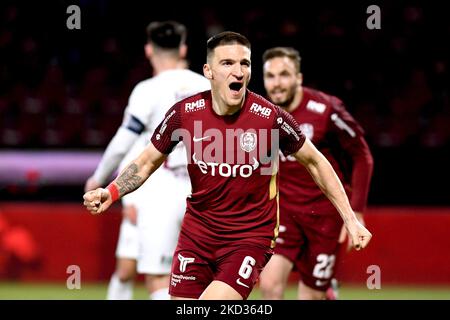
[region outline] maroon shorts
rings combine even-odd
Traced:
[[[280,230],[275,249],[275,254],[279,254],[284,256],[294,263],[294,268],[300,273],[301,279],[306,285],[317,290],[325,291],[329,288],[331,280],[335,273],[335,266],[339,257],[340,245],[338,241],[343,222],[337,211],[323,214],[312,213],[282,214],[280,218]]]
[[[179,297],[194,298],[198,299],[203,292],[213,280],[218,280],[226,283],[236,290],[244,299],[247,299],[255,284],[263,268],[267,263],[273,253],[272,249],[266,246],[245,242],[245,239],[234,243],[228,243],[220,242],[209,239],[200,238],[182,231],[179,236],[178,245],[173,257],[170,287],[169,292],[171,296]],[[262,244],[268,241],[263,239]]]

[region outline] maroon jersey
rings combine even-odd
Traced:
[[[372,157],[366,142],[363,137],[363,130],[346,110],[342,102],[337,98],[309,88],[304,88],[302,102],[291,114],[300,125],[301,130],[325,156],[330,162],[346,189],[352,208],[356,211],[363,211],[366,205],[370,180],[372,172]],[[306,169],[302,166],[292,157],[287,157],[282,155],[280,165],[280,209],[283,215],[284,211],[294,213],[336,213],[334,207],[314,181]]]
[[[221,241],[235,240],[261,243],[261,237],[267,240],[265,244],[273,246],[278,230],[278,202],[277,169],[272,160],[278,157],[278,148],[286,154],[291,154],[300,149],[304,142],[305,138],[294,119],[287,113],[260,96],[248,91],[243,106],[240,111],[230,116],[218,116],[212,108],[211,91],[206,91],[180,101],[168,111],[164,120],[154,132],[151,141],[160,152],[168,154],[181,139],[186,146],[188,159],[188,169],[192,186],[192,194],[187,200],[187,210],[183,223],[182,229],[196,236]]]

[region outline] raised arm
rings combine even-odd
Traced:
[[[167,156],[156,149],[152,143],[150,143],[137,158],[129,163],[113,182],[111,182],[107,188],[99,188],[85,193],[83,197],[86,208],[93,214],[98,214],[103,212],[108,209],[111,204],[122,196],[135,190],[139,187],[150,177],[152,173],[158,169],[160,165],[164,162]]]
[[[315,147],[307,138],[303,145],[293,156],[303,165],[304,165],[320,188],[337,209],[343,220],[349,235],[356,250],[366,247],[372,236],[370,232],[359,222],[351,207],[343,186],[331,165],[328,161]]]

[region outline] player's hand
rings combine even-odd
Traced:
[[[351,239],[352,245],[356,250],[364,249],[368,244],[372,238],[372,234],[366,229],[364,225],[357,220],[356,220],[349,222],[346,226],[349,237]]]
[[[101,187],[101,184],[97,182],[93,176],[91,176],[86,182],[85,184],[84,191],[87,192]]]
[[[136,225],[137,223],[137,210],[135,206],[133,205],[125,205],[122,210],[123,219],[124,218],[125,218],[129,220],[133,225]]]
[[[106,189],[102,188],[98,188],[91,191],[86,192],[83,197],[84,201],[84,205],[86,206],[87,210],[91,212],[91,214],[98,214],[106,211],[112,203],[111,193]]]
[[[346,251],[349,252],[352,248],[353,247],[351,239],[348,237],[347,236],[347,230],[345,225],[343,225],[341,229],[340,235],[338,241],[340,243],[344,243],[347,239],[347,244]],[[364,215],[360,212],[356,212],[357,211],[354,212],[359,222],[364,226],[366,226],[365,223],[363,216]]]

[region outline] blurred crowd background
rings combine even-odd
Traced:
[[[430,2],[361,3],[279,2],[253,4],[244,2],[211,2],[195,1],[156,3],[152,1],[81,1],[26,2],[2,1],[0,7],[0,152],[25,150],[34,152],[75,150],[82,152],[102,152],[120,124],[129,94],[136,83],[151,76],[151,69],[144,55],[145,27],[152,20],[176,19],[188,26],[189,63],[192,69],[201,72],[205,57],[206,40],[213,34],[225,30],[241,32],[252,41],[252,78],[250,89],[263,95],[261,56],[265,49],[277,45],[296,47],[301,53],[304,84],[340,97],[365,130],[376,163],[368,204],[450,205],[448,192],[450,135],[449,55],[450,24],[444,6]],[[36,188],[21,189],[13,184],[0,183],[0,198],[11,200],[80,200],[83,186],[46,185]],[[75,3],[81,8],[81,30],[70,30],[66,27],[67,7]],[[369,4],[378,4],[381,10],[381,30],[369,30],[366,25]]]

